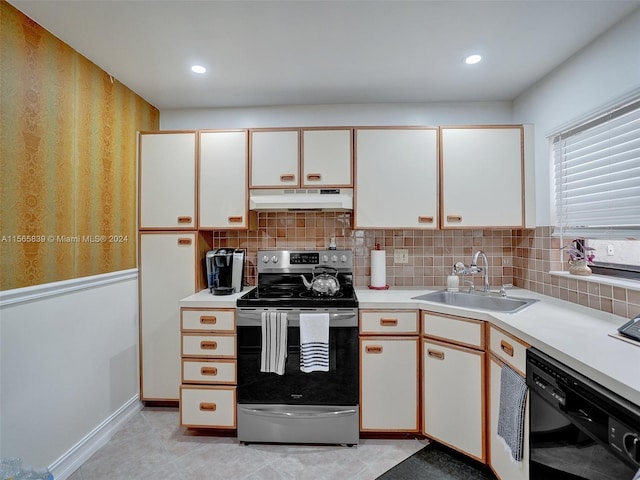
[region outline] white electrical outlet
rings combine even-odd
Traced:
[[[395,249],[394,252],[394,263],[397,264],[408,264],[409,260],[409,253],[408,249]]]
[[[607,246],[607,255],[612,256],[615,254],[614,247],[614,246],[610,244],[608,245]]]

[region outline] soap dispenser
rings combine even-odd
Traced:
[[[459,290],[459,278],[457,274],[456,276],[455,265],[450,274],[447,278],[447,286],[446,290],[449,292],[458,292]]]

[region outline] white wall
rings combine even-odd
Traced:
[[[55,471],[55,466],[90,433],[128,404],[138,403],[138,306],[137,269],[0,292],[0,457],[20,457],[25,465],[54,468],[55,479],[62,478]]]
[[[551,225],[550,188],[551,162],[547,137],[551,130],[596,110],[640,88],[640,8],[623,21],[577,54],[516,99],[514,103],[513,118],[514,123],[531,123],[535,125],[536,205],[538,225]]]
[[[502,124],[511,122],[512,108],[511,102],[468,102],[462,103],[379,104],[314,105],[211,109],[161,110],[160,125],[161,130],[186,129],[209,129],[318,126],[411,125],[422,125],[431,126],[461,124]]]

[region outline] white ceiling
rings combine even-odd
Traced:
[[[394,102],[485,101],[511,100],[640,6],[640,0],[611,0],[411,1],[290,1],[82,0],[9,0],[9,2],[161,110],[179,108]],[[476,66],[465,65],[464,56],[479,52],[484,60]],[[196,62],[209,68],[204,77],[192,73],[189,67]]]

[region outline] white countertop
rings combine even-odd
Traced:
[[[362,288],[356,290],[360,308],[409,309],[420,309],[473,318],[490,322],[537,348],[636,404],[640,406],[640,347],[611,337],[619,326],[627,322],[624,318],[525,290],[515,289],[508,290],[508,296],[539,299],[540,301],[514,314],[487,312],[449,306],[412,298],[438,289],[419,288],[372,290]],[[180,300],[180,307],[211,308],[234,308],[236,299],[254,287],[247,287],[240,293],[223,296],[215,296],[205,290]]]
[[[525,290],[515,289],[508,290],[508,296],[539,299],[540,301],[514,314],[483,312],[412,299],[416,296],[436,290],[422,289],[393,289],[382,291],[359,289],[355,292],[359,300],[359,308],[415,308],[485,320],[490,322],[537,348],[636,404],[640,406],[640,347],[609,336],[616,333],[617,328],[626,322],[624,318]]]
[[[214,295],[210,293],[208,289],[203,290],[190,296],[184,298],[180,300],[179,305],[181,307],[204,308],[235,308],[237,299],[255,287],[250,286],[244,287],[241,292],[228,295]]]

